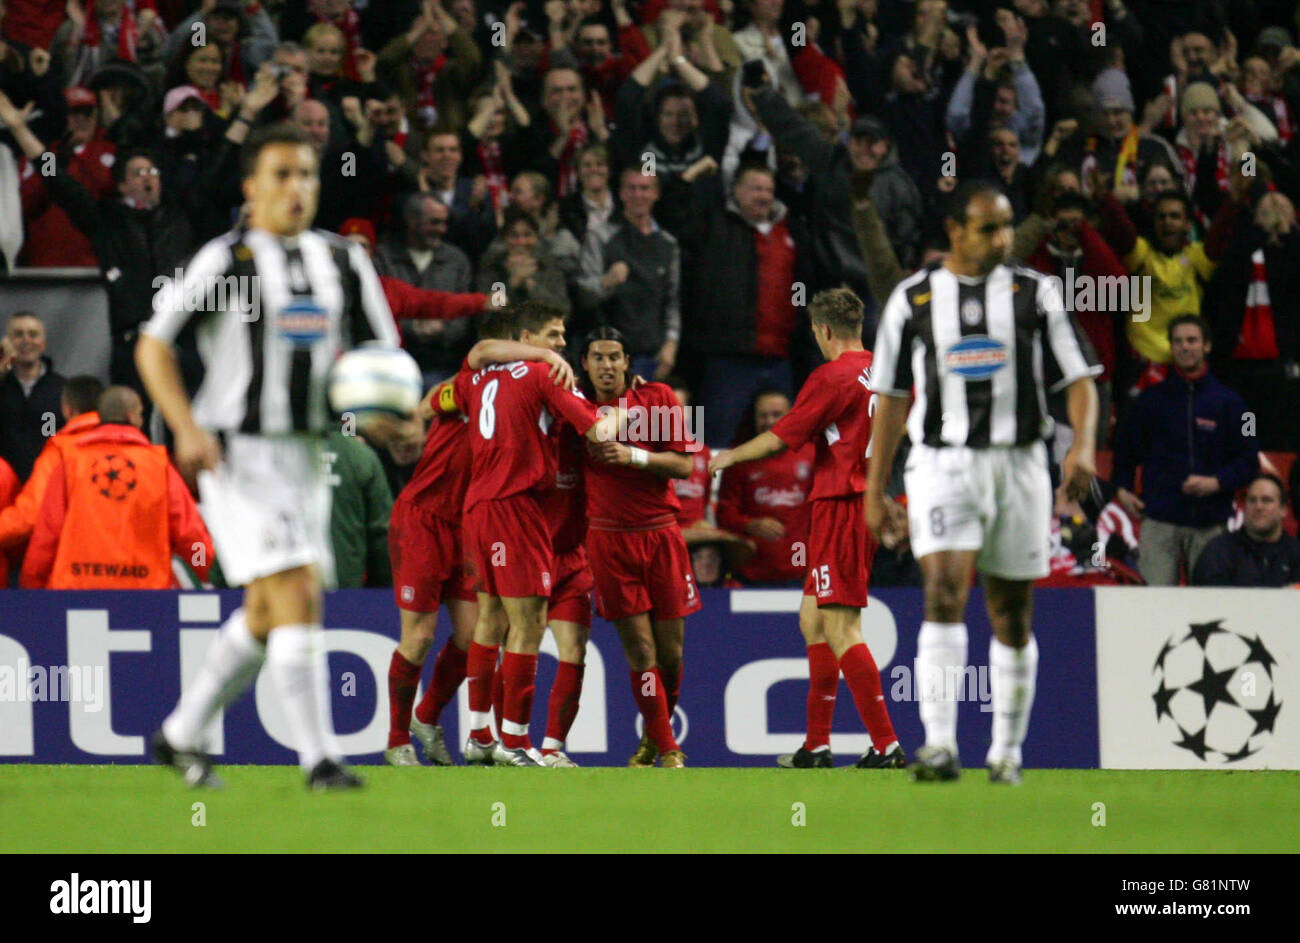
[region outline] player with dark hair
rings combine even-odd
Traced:
[[[252,134],[243,149],[243,193],[249,209],[247,225],[208,242],[190,261],[182,279],[162,286],[134,353],[141,379],[175,437],[174,460],[183,473],[197,476],[203,512],[229,582],[246,586],[245,603],[222,626],[201,667],[150,744],[156,759],[177,769],[191,785],[216,785],[204,743],[211,718],[251,684],[265,658],[310,788],[357,788],[362,781],[343,767],[330,716],[330,689],[322,623],[323,587],[333,581],[333,560],[329,536],[330,491],[321,452],[330,417],[325,395],[328,372],[342,351],[370,338],[397,347],[398,334],[378,279],[363,248],[333,234],[309,229],[317,208],[320,184],[318,158],[309,140],[298,131],[278,126]],[[173,343],[192,318],[210,369],[192,404],[185,392]],[[368,418],[367,432],[382,442],[412,433],[414,423]]]
[[[861,609],[867,605],[870,568],[877,542],[865,523],[861,507],[872,427],[872,396],[868,388],[873,355],[861,345],[863,304],[849,289],[823,290],[808,305],[815,340],[827,361],[807,378],[792,409],[769,429],[737,447],[715,454],[709,469],[716,472],[815,443],[806,577],[799,621],[807,648],[810,674],[807,739],[794,754],[780,758],[780,765],[793,768],[830,767],[833,763],[829,741],[839,675],[843,674],[873,745],[856,763],[857,768],[899,768],[906,760],[890,721],[877,665],[860,633]]]
[[[471,721],[464,753],[467,762],[519,766],[543,766],[527,733],[534,693],[538,650],[547,621],[547,603],[553,592],[555,567],[550,531],[538,498],[555,485],[556,455],[549,431],[558,418],[566,420],[590,440],[613,437],[621,417],[617,411],[598,419],[596,408],[580,394],[553,385],[546,362],[515,360],[474,368],[467,363],[453,381],[453,397],[468,419],[473,462],[465,504],[464,539],[466,558],[477,582],[479,613],[467,659]],[[543,333],[548,311],[534,307],[486,317],[480,335],[502,339]],[[501,668],[504,701],[499,743],[489,729],[492,681],[502,641],[506,646]]]
[[[587,336],[580,357],[585,386],[597,404],[624,406],[628,412],[628,430],[616,440],[589,445],[586,473],[588,529],[587,545],[601,616],[615,623],[628,661],[633,694],[645,724],[642,740],[629,766],[652,767],[657,756],[662,767],[683,768],[686,759],[673,735],[670,720],[680,694],[685,617],[701,607],[686,545],[676,520],[680,505],[668,479],[689,477],[692,466],[691,453],[700,446],[686,428],[685,416],[672,390],[660,382],[631,387],[630,362],[621,334],[612,327],[598,327]]]
[[[1046,396],[1066,388],[1073,443],[1061,466],[1068,498],[1085,497],[1093,477],[1097,394],[1092,377],[1101,372],[1084,333],[1066,311],[1054,280],[1031,269],[1003,265],[1013,243],[1012,208],[1007,198],[990,185],[965,182],[954,192],[945,226],[953,249],[944,261],[928,265],[896,286],[881,314],[870,385],[879,397],[865,501],[868,524],[877,534],[893,529],[886,514],[886,480],[906,424],[912,444],[905,474],[912,548],[925,580],[925,619],[918,637],[916,671],[927,743],[917,754],[912,776],[920,782],[958,778],[956,683],[967,665],[967,635],[964,614],[973,566],[984,572],[987,609],[994,635],[989,648],[994,735],[986,759],[992,783],[1020,783],[1022,752],[1034,690],[1038,650],[1032,634],[1032,583],[1049,573],[1049,524],[1054,500],[1043,439],[1053,431]]]

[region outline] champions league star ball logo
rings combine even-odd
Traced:
[[[1190,625],[1187,633],[1172,634],[1159,652],[1152,670],[1157,684],[1152,696],[1155,706],[1157,723],[1168,730],[1176,745],[1195,754],[1201,761],[1227,764],[1240,761],[1260,751],[1272,733],[1282,704],[1275,697],[1272,668],[1277,662],[1258,637],[1252,639],[1222,627],[1222,620]]]
[[[119,501],[123,500],[137,487],[136,468],[132,461],[124,456],[114,453],[109,453],[96,460],[91,467],[91,484],[106,498]]]

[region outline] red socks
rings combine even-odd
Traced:
[[[869,734],[876,750],[883,753],[886,748],[897,741],[885,702],[878,668],[865,643],[860,643],[851,647],[840,659],[839,666],[852,694],[861,719]]]
[[[680,749],[673,735],[668,711],[666,690],[658,667],[645,672],[630,670],[629,675],[634,696],[639,710],[644,720],[646,734],[654,744],[661,754]]]
[[[530,748],[532,744],[528,734],[528,730],[535,690],[538,655],[506,652],[498,675],[503,676],[504,706],[501,723],[501,742],[506,749]]]
[[[391,660],[388,675],[388,690],[390,706],[390,727],[388,739],[388,749],[410,743],[409,726],[412,705],[418,687],[421,666],[412,664],[395,649]]]
[[[667,699],[667,708],[670,721],[678,701],[683,664],[679,663],[675,668],[669,668],[661,665],[657,669],[663,682]]]
[[[558,663],[556,676],[549,696],[546,732],[545,736],[547,741],[554,741],[562,744],[566,739],[578,711],[585,667],[562,661]],[[542,752],[547,753],[555,751],[544,748]]]
[[[829,746],[830,736],[839,680],[839,667],[828,643],[817,643],[807,647],[810,675],[810,684],[807,700],[807,736],[803,747],[809,751]]]
[[[484,646],[477,642],[472,642],[467,654],[466,675],[469,682],[469,708],[472,714],[478,715],[470,735],[483,744],[492,742],[492,738],[488,725],[488,717],[492,708],[491,691],[496,665],[499,646]]]
[[[436,725],[442,711],[455,695],[466,676],[467,662],[467,652],[457,648],[452,640],[448,639],[436,658],[431,682],[423,697],[415,709],[415,715],[421,723]]]

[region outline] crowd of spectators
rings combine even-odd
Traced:
[[[1017,226],[1013,260],[1073,284],[1125,283],[1107,302],[1066,295],[1104,366],[1099,446],[1115,450],[1114,486],[1103,481],[1093,503],[1062,511],[1061,559],[1084,571],[1096,555],[1069,551],[1078,518],[1150,583],[1230,580],[1204,553],[1247,554],[1219,534],[1237,518],[1267,544],[1257,473],[1280,472],[1274,506],[1287,516],[1286,471],[1262,456],[1300,452],[1300,133],[1300,12],[1283,0],[366,0],[0,0],[0,267],[98,267],[107,297],[111,384],[142,390],[131,353],[159,275],[170,275],[206,240],[240,222],[239,148],[254,126],[291,121],[313,140],[322,162],[318,226],[367,244],[410,350],[430,384],[453,373],[476,338],[475,315],[493,299],[541,299],[567,312],[571,337],[604,323],[624,333],[637,374],[680,384],[704,418],[703,439],[716,449],[779,418],[818,359],[804,305],[820,289],[848,284],[875,312],[902,275],[943,256],[943,204],[960,179],[988,178],[1008,195]],[[707,479],[701,517],[718,535],[697,540],[720,582],[792,579],[766,545],[796,530],[803,458],[786,455],[762,470],[772,483],[725,481],[715,510]],[[28,479],[45,442],[67,419],[64,381],[45,353],[44,312],[7,310],[0,372],[0,501]],[[397,491],[418,448],[380,454],[390,493]],[[203,370],[191,338],[181,336],[182,369],[192,389]],[[879,570],[910,579],[905,545]],[[387,565],[374,560],[358,578],[377,580]],[[355,539],[367,560],[365,513]]]

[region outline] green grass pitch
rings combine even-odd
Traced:
[[[970,769],[957,784],[915,784],[901,771],[734,769],[640,770],[596,768],[570,770],[362,768],[368,787],[357,794],[307,794],[296,768],[224,766],[225,789],[191,792],[167,769],[131,766],[47,766],[0,764],[0,852],[880,852],[1300,852],[1300,772],[1221,772],[1028,770],[1022,787],[993,787],[982,769]]]

